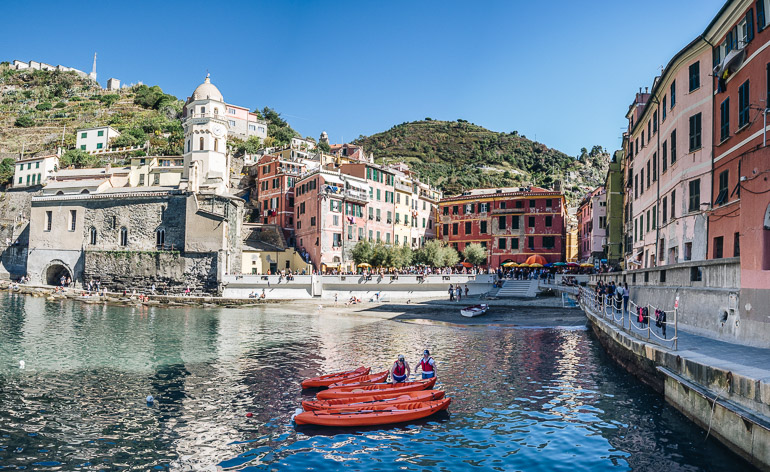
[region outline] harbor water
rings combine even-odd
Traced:
[[[586,326],[526,328],[403,322],[376,317],[338,314],[335,308],[293,304],[234,309],[120,307],[4,294],[0,296],[0,470],[312,470],[557,470],[573,471],[620,470],[690,471],[711,470],[752,470],[749,466],[663,401],[661,397],[611,361]],[[413,366],[427,346],[438,363],[439,387],[453,399],[449,411],[415,423],[353,430],[293,426],[291,418],[301,401],[313,396],[299,389],[301,379],[360,365],[372,366],[373,372],[387,369],[401,352]]]

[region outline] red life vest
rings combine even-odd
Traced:
[[[405,375],[406,367],[406,363],[402,364],[397,361],[393,369],[393,375],[401,376]]]
[[[423,372],[431,372],[434,370],[433,365],[429,362],[434,359],[430,356],[427,361],[423,358],[420,362]]]

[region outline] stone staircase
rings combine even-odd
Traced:
[[[501,288],[497,289],[496,294],[494,291],[489,294],[491,296],[501,298],[509,298],[513,297],[520,298],[536,298],[538,291],[538,280],[506,280]]]

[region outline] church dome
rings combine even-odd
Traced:
[[[216,100],[222,102],[224,101],[221,93],[215,85],[211,84],[210,79],[208,74],[205,81],[197,87],[193,93],[192,98],[194,100],[200,100],[209,99]]]

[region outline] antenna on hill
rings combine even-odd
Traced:
[[[94,54],[92,70],[89,76],[92,80],[96,81],[97,75],[96,71],[96,67],[97,53],[95,52]]]

